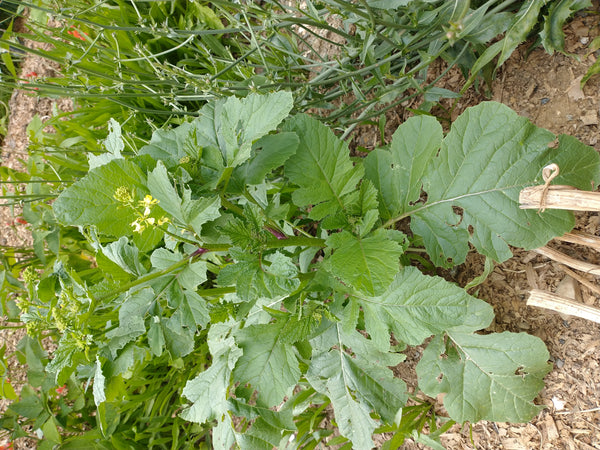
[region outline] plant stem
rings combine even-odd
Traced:
[[[125,292],[134,287],[147,283],[172,272],[188,264],[192,257],[189,256],[160,271],[151,273],[128,283],[123,284],[120,288],[107,294],[93,298],[88,311],[86,314],[88,316],[92,314],[98,303],[105,300]],[[87,317],[83,320],[87,319]]]
[[[229,287],[210,288],[196,291],[197,294],[203,297],[214,296],[219,296],[230,293],[235,293],[236,291],[236,287],[234,286],[227,286]]]
[[[272,249],[293,246],[316,247],[320,247],[322,248],[326,246],[324,239],[317,238],[313,237],[301,236],[293,236],[285,239],[270,241],[265,246]]]

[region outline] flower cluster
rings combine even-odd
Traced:
[[[169,219],[164,216],[157,220],[153,217],[150,217],[152,206],[160,202],[150,195],[146,195],[143,200],[139,201],[138,203],[140,207],[144,208],[143,214],[130,224],[134,229],[134,231],[140,233],[145,230],[146,227],[154,225],[155,223],[159,226],[168,223]]]
[[[125,185],[117,188],[113,196],[118,202],[135,210],[139,217],[129,224],[133,227],[134,232],[141,233],[147,228],[154,225],[161,226],[169,222],[169,219],[165,216],[163,216],[157,220],[155,217],[150,217],[154,205],[158,204],[159,200],[154,198],[148,194],[141,200],[136,203],[132,193]]]
[[[125,205],[129,206],[133,206],[134,202],[133,194],[132,194],[128,188],[124,186],[120,186],[120,187],[116,189],[115,193],[113,196],[117,201],[124,204]]]

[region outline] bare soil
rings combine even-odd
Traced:
[[[511,450],[546,449],[583,450],[600,449],[600,324],[526,306],[529,289],[536,288],[571,295],[586,304],[600,306],[600,298],[590,289],[575,281],[561,266],[534,253],[516,249],[512,259],[496,267],[484,284],[478,287],[478,297],[487,300],[494,308],[497,317],[488,331],[526,332],[540,337],[548,347],[555,369],[545,378],[546,386],[536,401],[546,408],[528,424],[516,424],[483,422],[469,426],[455,426],[441,440],[448,449]],[[594,62],[596,55],[588,49],[589,43],[600,34],[597,16],[578,16],[567,28],[567,51],[575,56],[560,54],[548,55],[541,49],[530,50],[526,44],[520,47],[498,72],[491,88],[492,99],[506,104],[538,126],[549,129],[556,134],[570,134],[600,151],[599,130],[600,76],[589,81],[582,91],[579,87],[580,78]],[[2,146],[2,164],[17,168],[20,159],[26,159],[27,138],[25,130],[34,114],[51,115],[51,102],[16,92],[11,99],[9,133]],[[31,237],[26,227],[16,223],[7,208],[0,208],[0,245],[28,245]],[[482,272],[482,258],[473,253],[454,275],[457,282],[464,285]],[[549,244],[571,256],[600,265],[600,255],[585,247],[562,243]],[[487,99],[478,91],[472,88],[455,104],[445,104],[454,119],[466,108]],[[577,229],[599,235],[600,219],[596,212],[578,214]],[[359,146],[372,148],[379,144],[379,130],[361,129],[355,139]],[[405,107],[388,113],[386,133],[388,139],[396,128],[409,114]],[[35,72],[40,75],[56,69],[43,61],[27,58],[22,65],[23,73]],[[457,71],[451,71],[444,81],[444,87],[458,91],[465,81]],[[19,332],[0,330],[0,346],[5,342],[12,350],[21,336]],[[10,369],[10,378],[16,381],[24,379],[24,370],[13,359]],[[403,370],[402,377],[414,387],[416,383],[414,372]],[[419,348],[408,351],[409,362],[417,363]],[[15,442],[15,449],[30,448],[32,442]],[[408,441],[403,447],[409,449],[426,448]],[[599,284],[593,277],[580,274],[594,284]],[[443,406],[439,404],[437,410],[443,413]]]

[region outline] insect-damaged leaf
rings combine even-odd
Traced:
[[[443,136],[441,124],[434,118],[429,116],[416,116],[410,118],[399,127],[394,134],[389,150],[381,148],[373,151],[365,158],[366,177],[372,181],[378,189],[381,197],[380,206],[381,215],[385,219],[389,219],[414,208],[413,204],[419,200],[421,193],[423,177],[431,159],[435,156],[441,144]]]
[[[553,161],[561,167],[561,175],[555,184],[566,184],[589,190],[599,179],[598,163],[599,158],[595,151],[572,138],[560,136],[558,148],[547,147],[555,137],[551,132],[537,127],[503,104],[488,102],[466,110],[454,123],[451,130],[444,140],[440,152],[427,169],[423,182],[427,197],[426,203],[413,211],[412,231],[423,237],[428,252],[436,265],[449,266],[463,262],[467,253],[469,241],[483,254],[497,261],[504,261],[512,255],[509,245],[530,249],[544,245],[549,239],[569,231],[574,225],[573,214],[567,211],[547,210],[539,215],[536,210],[519,210],[518,194],[523,187],[540,184],[541,169]]]
[[[419,386],[426,394],[434,397],[441,393],[448,393],[444,398],[444,405],[451,417],[458,422],[486,420],[505,422],[525,422],[531,419],[542,407],[533,404],[533,400],[543,386],[543,378],[552,366],[547,362],[549,355],[544,344],[539,338],[522,333],[497,333],[485,335],[466,334],[450,332],[446,343],[440,334],[427,347],[417,367]]]

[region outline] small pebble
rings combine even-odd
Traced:
[[[586,45],[587,45],[589,41],[589,37],[582,37],[580,40],[581,44]]]
[[[564,345],[566,341],[565,340],[565,339],[560,338],[559,341],[559,342],[562,346],[563,343]]]
[[[541,104],[543,105],[547,104],[550,100],[549,98],[545,97],[541,99]]]
[[[556,358],[556,359],[555,363],[557,368],[561,369],[564,365],[565,364],[564,360],[560,359],[561,358]]]

